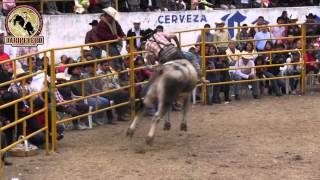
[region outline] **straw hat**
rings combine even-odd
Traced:
[[[116,19],[116,18],[118,15],[118,11],[112,7],[107,7],[109,8],[104,8],[103,11],[114,19]]]
[[[16,71],[16,76],[21,76],[25,74],[28,74],[21,68],[17,68]]]
[[[75,13],[79,14],[83,14],[85,11],[86,10],[82,7],[78,7],[77,9],[76,7]]]
[[[5,30],[4,32],[1,28],[0,30],[0,34],[4,34],[5,32]]]
[[[57,73],[56,76],[57,81],[59,79],[69,81],[70,79],[71,78],[65,75],[67,74],[63,73]]]
[[[225,22],[221,20],[218,21],[214,23],[217,25],[222,25],[223,24],[224,26]]]
[[[246,59],[250,59],[248,60],[252,59],[253,56],[247,52],[245,51],[241,54],[241,58]]]
[[[292,17],[291,15],[290,21],[298,21],[298,17],[294,15]]]
[[[134,24],[141,24],[141,22],[138,18],[134,20],[133,23]]]

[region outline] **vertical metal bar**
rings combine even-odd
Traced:
[[[118,12],[119,10],[119,4],[118,0],[115,0],[115,8]]]
[[[56,139],[57,135],[56,122],[57,115],[56,114],[56,101],[55,92],[56,88],[55,84],[56,78],[55,73],[56,75],[55,68],[55,52],[52,48],[52,50],[50,50],[50,86],[51,104],[51,142],[52,144],[51,149],[52,151],[56,151],[57,149],[57,143]]]
[[[84,55],[83,46],[80,47],[81,57],[80,61],[81,63],[84,59]]]
[[[179,42],[180,48],[182,44],[181,43],[181,32],[179,32]]]
[[[23,79],[22,82],[22,86],[21,84],[22,88],[22,97],[26,96],[26,88],[25,90],[26,86],[25,84],[26,84],[25,80],[27,79]],[[27,133],[26,134],[27,126],[26,121],[28,120],[25,120],[22,122],[23,126],[23,136],[26,137]],[[27,100],[24,100],[25,103]]]
[[[201,76],[201,80],[204,79],[205,79],[206,75],[206,51],[205,53],[206,44],[205,31],[203,28],[201,31],[201,73],[202,71]],[[204,83],[202,83],[201,90],[202,94],[201,92],[201,101],[204,106],[206,103],[206,84]]]
[[[43,0],[40,0],[40,11],[42,15],[44,12],[44,4]]]
[[[45,89],[46,87],[47,91],[45,91],[45,98],[44,100],[45,110],[46,108],[45,113],[45,128],[46,126],[45,135],[45,145],[46,155],[50,154],[49,153],[49,129],[48,116],[49,118],[48,114],[49,110],[48,103],[48,82],[47,78],[48,70],[48,61],[46,60],[47,56],[47,52],[44,52],[44,60],[45,58],[44,65],[45,75],[44,73],[45,81],[44,79]]]
[[[134,40],[132,36],[129,40],[130,50],[129,48],[130,58],[130,92],[131,110],[131,121],[132,119],[132,122],[136,115],[135,108],[135,102],[136,104],[135,97],[135,81],[134,58]]]
[[[304,58],[306,51],[306,24],[302,24],[301,26],[302,40],[301,44],[302,44],[301,58],[302,60],[301,77],[301,81],[300,86],[301,90],[301,94],[304,94],[305,93],[305,89],[306,81],[305,83],[306,71],[306,64]]]

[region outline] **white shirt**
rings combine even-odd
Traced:
[[[141,45],[141,39],[140,38],[136,38],[136,47],[138,47],[138,49]],[[140,28],[137,32],[133,27],[132,31],[135,32],[136,36],[140,36],[140,31],[141,33]]]
[[[236,70],[236,74],[238,74],[241,78],[246,79],[250,78],[249,77],[249,75],[254,75],[255,73],[254,65],[255,67],[255,65],[253,60],[249,60],[249,62],[245,65],[243,62],[242,58],[240,58],[240,59],[236,64],[236,68],[250,67],[252,68],[242,69],[238,69]]]
[[[4,52],[10,56],[10,58],[15,58],[17,54],[17,52],[16,48],[12,47],[11,45],[5,44],[4,47]]]

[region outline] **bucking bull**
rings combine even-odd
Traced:
[[[198,78],[197,72],[195,68],[188,60],[184,59],[176,60],[163,64],[160,70],[157,71],[150,80],[147,85],[146,95],[144,97],[142,110],[138,111],[137,116],[135,117],[127,131],[127,136],[132,137],[136,129],[138,122],[146,111],[146,107],[157,107],[157,110],[155,114],[152,119],[151,125],[146,141],[149,146],[153,143],[156,126],[165,115],[167,116],[164,126],[164,130],[170,130],[171,126],[169,114],[171,110],[173,102],[177,99],[181,99],[183,103],[182,110],[183,117],[180,126],[180,130],[187,131],[187,124],[186,115],[188,111],[190,103],[191,92],[196,85]]]

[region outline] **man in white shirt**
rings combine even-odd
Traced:
[[[268,31],[268,27],[260,27],[261,31],[257,32],[254,37],[254,40],[258,40],[256,42],[256,47],[258,51],[262,51],[266,48],[265,47],[267,41],[272,39],[273,44],[275,43],[274,36],[269,32]],[[262,25],[266,25],[265,23]]]
[[[240,59],[236,64],[235,66],[237,69],[234,74],[233,78],[235,81],[246,80],[251,80],[255,78],[255,70],[254,65],[255,67],[254,60],[250,58],[253,57],[247,54],[243,54]],[[257,81],[255,82],[250,82],[249,84],[252,86],[253,96],[256,99],[258,99],[258,93],[259,95],[258,87],[258,83]],[[239,93],[240,95],[240,85],[242,84],[236,83],[235,86],[235,96],[236,100],[240,100]]]
[[[136,19],[137,20],[134,20],[133,24],[133,28],[128,31],[127,33],[127,37],[143,36],[145,31],[141,29],[140,24],[141,26],[141,24],[140,20]],[[137,50],[140,50],[141,46],[141,38],[135,38],[134,41],[134,45]],[[127,44],[129,44],[129,41],[127,41]]]

